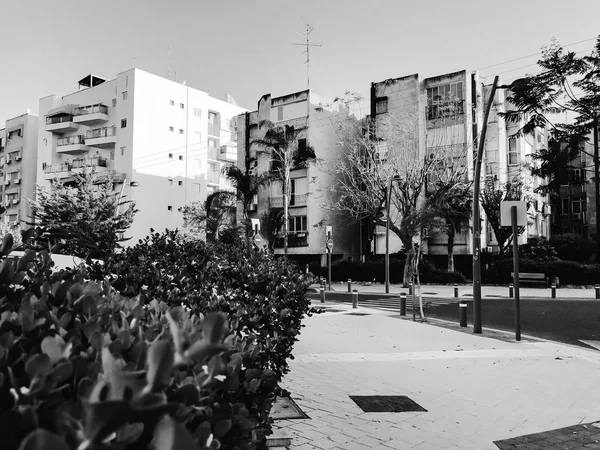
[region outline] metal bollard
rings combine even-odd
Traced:
[[[454,290],[454,297],[457,298],[459,297],[458,285],[456,284],[455,283]]]
[[[511,282],[511,284],[509,284],[509,298],[513,298],[514,296],[514,286]]]
[[[352,282],[352,281],[349,277],[347,281],[348,283],[348,291],[349,293],[352,292],[351,286]]]
[[[459,304],[459,314],[460,326],[463,327],[467,327],[467,305],[466,301],[461,301]]]
[[[357,290],[353,290],[352,293],[352,306],[355,310],[358,306],[358,292]]]
[[[411,282],[409,282],[409,295],[412,295],[413,293],[413,283]]]
[[[554,283],[553,282],[551,286],[552,298],[555,299],[556,297],[556,284]]]
[[[321,303],[325,303],[325,289],[324,285],[321,285],[320,290],[320,297]]]
[[[600,299],[600,285],[595,285],[595,297],[596,299]]]
[[[406,316],[406,293],[401,293],[400,296],[400,315],[402,316]]]

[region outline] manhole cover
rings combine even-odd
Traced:
[[[345,315],[361,316],[365,316],[370,315],[369,313],[365,313],[351,312],[353,313],[348,313]]]
[[[273,405],[269,416],[275,420],[292,419],[310,419],[293,400],[289,397],[277,397],[277,398]]]
[[[428,411],[406,396],[348,396],[365,412],[403,412],[422,411],[426,412]]]

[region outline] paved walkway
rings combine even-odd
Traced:
[[[538,340],[526,340],[516,343],[509,339],[499,340],[481,336],[403,319],[388,312],[335,303],[324,303],[325,308],[339,310],[307,318],[299,340],[294,349],[295,359],[290,362],[291,370],[282,383],[310,419],[277,420],[276,425],[292,435],[292,449],[302,450],[311,449],[374,449],[378,450],[401,449],[498,449],[494,441],[600,420],[600,354],[590,350]],[[428,412],[364,413],[348,395],[406,395]],[[368,315],[360,316],[348,314],[357,311]],[[314,305],[323,306],[318,300]]]

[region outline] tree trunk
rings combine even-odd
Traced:
[[[414,251],[411,237],[404,236],[400,238],[406,252],[406,259],[404,267],[403,282],[403,287],[408,287],[409,283],[413,281],[413,277]]]
[[[455,232],[454,227],[450,225],[447,230],[448,234],[447,249],[448,254],[447,257],[448,258],[447,263],[447,270],[450,272],[454,272],[454,248]]]
[[[286,164],[285,169],[285,178],[283,186],[283,191],[284,213],[284,256],[287,260],[288,250],[288,216],[289,212],[288,207],[288,195],[289,189],[290,171],[289,164]]]
[[[419,306],[419,311],[420,319],[423,320],[425,319],[425,315],[423,307],[423,303],[422,299],[421,290],[420,277],[418,269],[418,265],[420,257],[422,242],[421,242],[414,256],[414,261],[413,266],[414,276],[415,282],[413,286],[413,290],[417,289],[418,294]]]

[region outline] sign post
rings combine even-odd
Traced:
[[[515,308],[515,340],[520,342],[521,338],[520,300],[519,285],[519,266],[518,243],[518,226],[527,226],[527,219],[526,202],[522,201],[506,201],[501,203],[501,226],[506,226],[510,225],[512,227],[513,241],[513,277]]]
[[[260,227],[260,220],[258,219],[251,219],[253,230],[253,242],[255,249],[259,250],[262,239],[259,233]]]
[[[328,289],[330,292],[331,288],[331,258],[333,245],[332,234],[332,227],[327,225],[326,230],[326,238],[327,236],[326,245],[327,256],[328,274]]]

